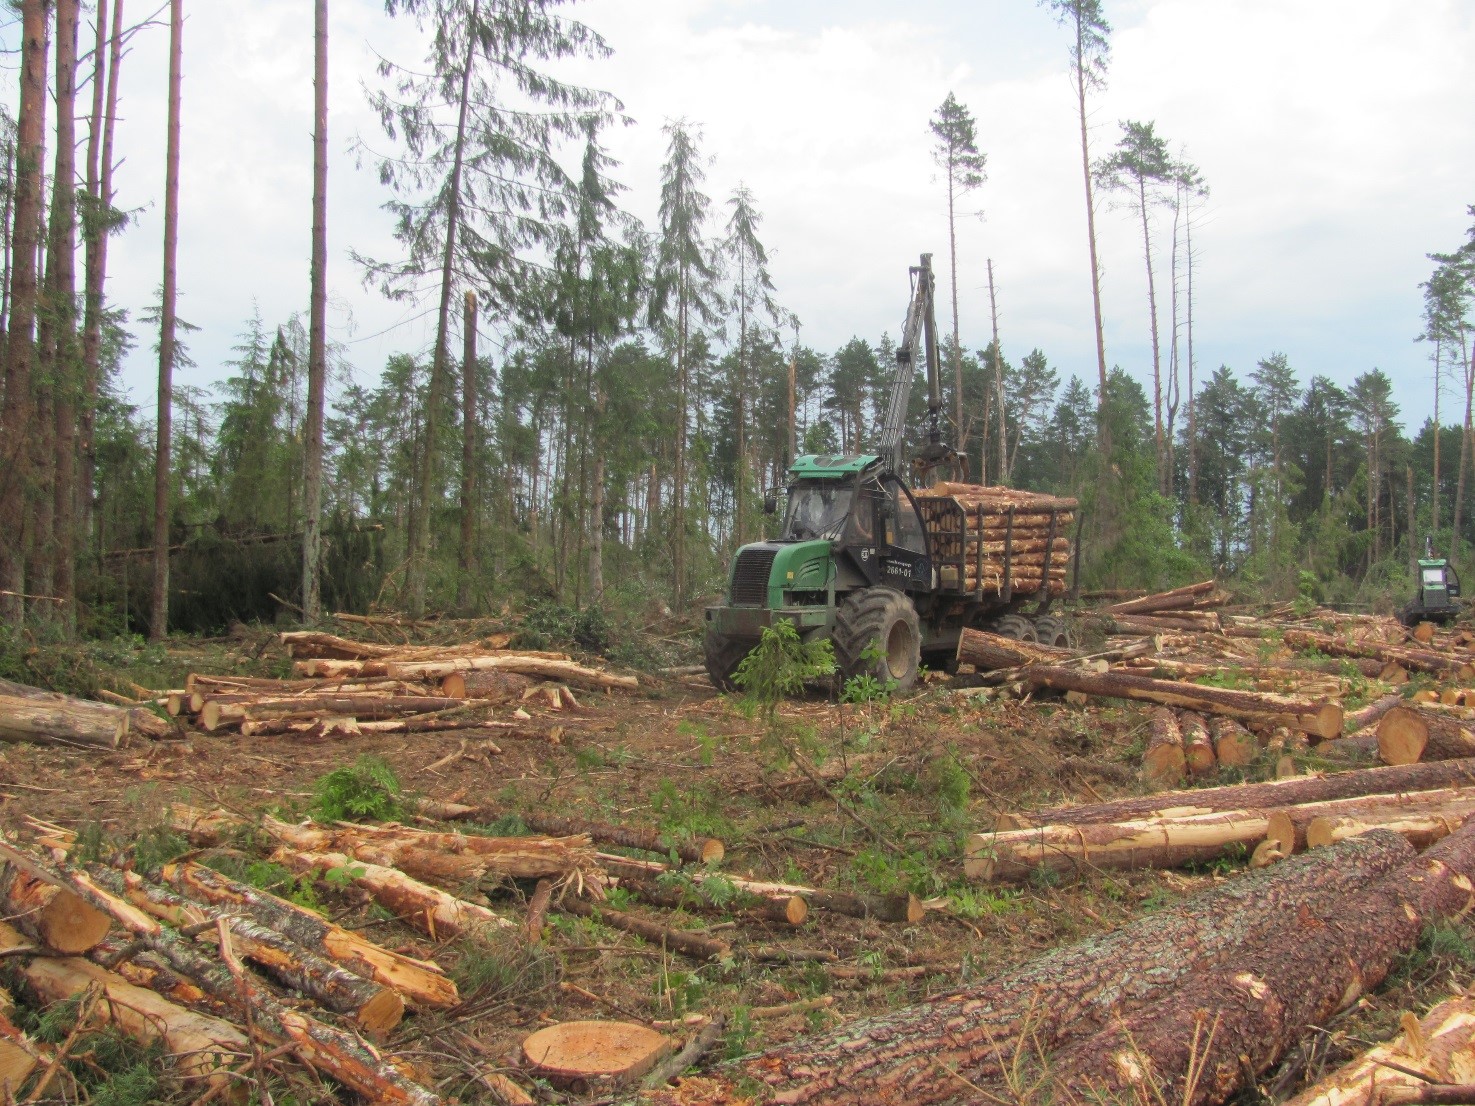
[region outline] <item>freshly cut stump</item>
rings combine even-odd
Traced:
[[[666,1037],[646,1027],[631,1023],[589,1020],[561,1023],[536,1031],[523,1041],[523,1052],[528,1064],[537,1073],[563,1088],[586,1088],[592,1085],[625,1084],[639,1079],[671,1052],[671,1043]]]

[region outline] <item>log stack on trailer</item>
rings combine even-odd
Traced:
[[[930,537],[933,559],[945,589],[998,595],[1005,603],[1017,595],[1044,593],[1056,596],[1064,594],[1071,559],[1077,501],[1004,487],[942,482],[915,492],[923,523]]]

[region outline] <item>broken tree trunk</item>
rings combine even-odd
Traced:
[[[685,954],[699,960],[720,961],[731,957],[731,947],[725,941],[702,934],[673,929],[611,908],[593,905],[577,898],[567,897],[558,908],[580,917],[591,918],[603,924],[638,936],[656,946]]]
[[[1119,671],[1096,674],[1060,667],[1037,667],[1027,670],[1027,678],[1032,687],[1081,692],[1091,695],[1151,702],[1273,726],[1281,725],[1324,738],[1332,737],[1341,732],[1343,717],[1340,705],[1330,701],[1314,701],[1271,694],[1164,681]]]
[[[1336,799],[1475,784],[1475,760],[1456,760],[1404,766],[1358,769],[1321,776],[1301,776],[1267,782],[1160,793],[1088,805],[1000,816],[995,823],[998,831],[1050,824],[1069,825],[1135,820],[1167,815],[1178,816],[1228,810],[1276,808]]]
[[[984,631],[964,628],[960,637],[957,652],[957,663],[971,665],[981,670],[1009,668],[1036,663],[1057,664],[1074,656],[1074,651],[1032,642],[1025,642]]]
[[[158,872],[158,878],[181,893],[218,907],[240,912],[290,938],[295,943],[364,977],[394,989],[419,1008],[448,1008],[460,1002],[456,984],[433,964],[392,952],[351,931],[335,925],[314,912],[246,884],[239,883],[207,867],[190,862],[166,863]]]
[[[1377,985],[1403,953],[1413,949],[1424,927],[1463,911],[1475,890],[1475,833],[1474,829],[1450,836],[1419,857],[1351,895],[1285,915],[1279,925],[1225,964],[1193,974],[1170,993],[1050,1059],[1050,1081],[1055,1087],[1129,1097],[1146,1093],[1188,1106],[1222,1103],[1239,1089],[1247,1076],[1267,1069],[1312,1025],[1319,1025]],[[1309,853],[1301,859],[1314,859],[1325,854]]]
[[[395,868],[360,860],[336,852],[301,852],[284,846],[273,853],[272,859],[299,874],[343,872],[354,885],[366,891],[383,907],[436,939],[464,934],[475,935],[490,929],[517,929],[516,924],[484,907],[467,901],[409,876]]]
[[[1182,782],[1186,767],[1184,741],[1177,717],[1167,708],[1157,708],[1151,713],[1149,736],[1142,766],[1143,779],[1154,785],[1175,785]]]
[[[1426,761],[1450,760],[1475,756],[1475,726],[1449,714],[1414,705],[1393,707],[1378,721],[1377,736],[1380,759],[1391,765],[1406,765]]]
[[[1287,1102],[1284,1106],[1381,1106],[1390,1091],[1417,1089],[1470,1077],[1475,1071],[1475,999],[1461,996],[1445,1000],[1411,1025],[1412,1016],[1405,1014],[1405,1031],[1396,1039],[1367,1051],[1362,1057],[1328,1075]]]
[[[1374,834],[1335,846],[1324,862],[1301,857],[1231,881],[1092,940],[1056,950],[986,982],[881,1015],[858,1019],[824,1032],[803,1037],[717,1069],[714,1075],[733,1082],[753,1079],[788,1106],[838,1106],[866,1102],[916,1106],[950,1100],[1011,1064],[1016,1047],[1035,1040],[1048,1049],[1065,1036],[1084,1034],[1176,983],[1197,964],[1214,962],[1234,953],[1254,927],[1279,923],[1307,905],[1336,901],[1414,855],[1407,843],[1393,834]]]
[[[1236,847],[1248,849],[1265,837],[1269,816],[1262,810],[1241,810],[1146,821],[1065,826],[1049,826],[970,836],[964,868],[967,877],[988,881],[1022,881],[1041,868],[1063,874],[1080,874],[1094,870],[1165,868],[1220,858]]]
[[[61,696],[43,698],[0,695],[0,741],[54,745],[68,747],[115,749],[125,742],[129,729],[129,712],[122,708]]]

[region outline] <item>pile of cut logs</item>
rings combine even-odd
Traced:
[[[191,674],[183,689],[153,692],[138,687],[138,700],[104,692],[110,703],[97,703],[0,680],[0,740],[116,749],[135,736],[157,739],[172,736],[186,723],[204,732],[237,731],[246,736],[293,734],[310,737],[459,730],[517,730],[517,721],[488,721],[485,708],[501,703],[526,702],[554,711],[582,709],[573,688],[596,691],[636,690],[638,679],[577,663],[564,653],[508,649],[509,634],[461,646],[400,646],[354,641],[326,633],[306,631],[282,633],[281,640],[295,661],[293,679]]]
[[[919,507],[940,572],[951,577],[947,586],[969,591],[1037,593],[1048,585],[1049,594],[1060,595],[1065,590],[1077,501],[1004,487],[942,482],[916,492]]]
[[[1079,705],[1101,697],[1149,704],[1144,721],[1143,780],[1167,788],[1225,767],[1244,769],[1256,763],[1286,779],[1269,784],[1159,794],[1142,799],[1005,818],[971,842],[968,872],[981,879],[1019,879],[1041,866],[1060,872],[1107,868],[1171,866],[1248,852],[1261,864],[1380,825],[1391,825],[1422,845],[1452,831],[1474,807],[1475,709],[1464,705],[1467,685],[1475,674],[1475,638],[1464,630],[1440,631],[1426,624],[1409,631],[1392,619],[1317,610],[1297,619],[1287,607],[1254,617],[1229,613],[1213,581],[1117,603],[1098,612],[1110,632],[1103,649],[1087,654],[967,630],[959,646],[959,664],[975,666],[983,694],[1008,693],[1026,697],[1057,690]],[[1319,761],[1362,757],[1412,769],[1411,776],[1352,771],[1317,779],[1296,774],[1312,746]],[[1411,676],[1434,685],[1409,692]],[[1355,709],[1344,709],[1343,700],[1355,694]]]

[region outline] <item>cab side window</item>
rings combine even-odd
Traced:
[[[891,508],[887,513],[888,544],[924,555],[927,549],[923,528],[914,505],[898,483],[889,482],[886,491]]]

